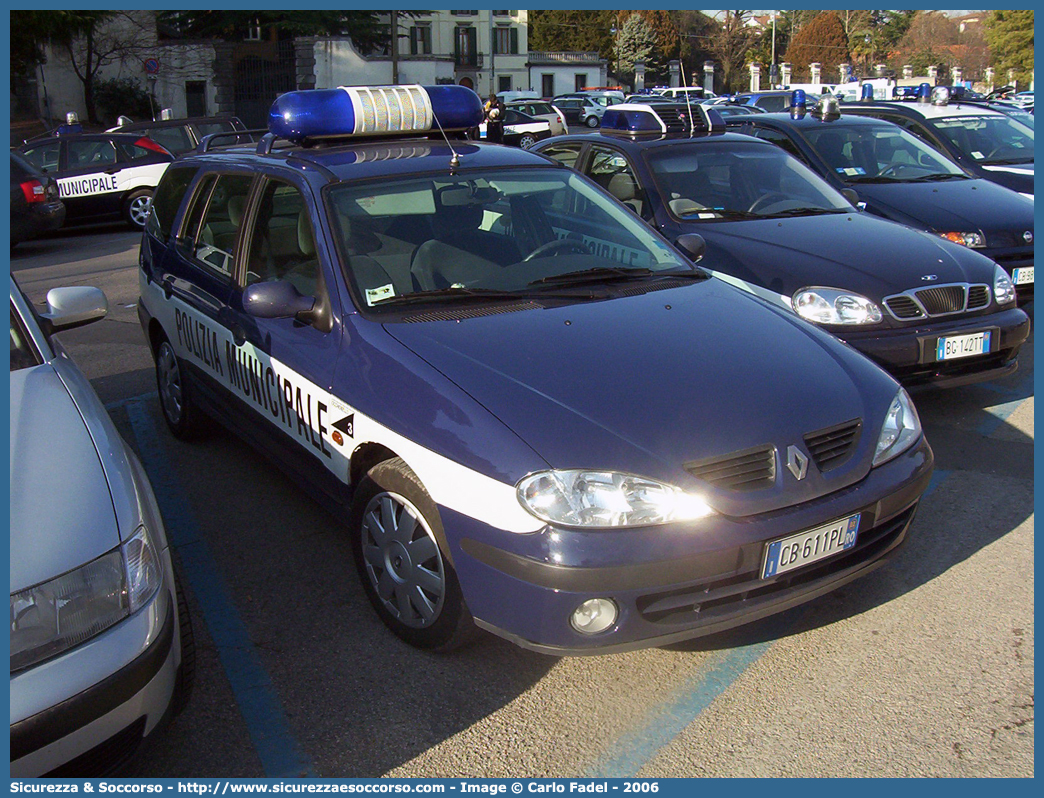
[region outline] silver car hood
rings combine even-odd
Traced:
[[[118,545],[120,541],[115,512],[106,475],[94,441],[68,389],[51,362],[10,373],[10,588],[13,593],[77,568]]]

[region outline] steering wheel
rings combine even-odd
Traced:
[[[878,173],[877,177],[887,177],[891,175],[896,175],[900,164],[896,163],[889,166],[885,169]],[[902,164],[904,167],[910,164]]]
[[[583,242],[568,238],[566,239],[556,239],[548,242],[538,247],[525,257],[521,262],[527,262],[537,258],[543,257],[561,250],[570,250],[582,254],[592,254],[589,248]]]
[[[776,192],[770,192],[760,197],[753,202],[747,211],[752,213],[768,205],[782,201],[793,202],[794,198],[778,191]]]

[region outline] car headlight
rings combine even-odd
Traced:
[[[81,644],[143,607],[160,587],[163,572],[158,552],[151,541],[146,528],[142,525],[134,536],[121,545],[87,564],[40,585],[10,595],[11,673],[20,670]]]
[[[922,433],[920,421],[911,399],[905,390],[901,388],[891,404],[885,418],[877,444],[872,464],[877,466],[899,455],[911,447]]]
[[[553,470],[533,474],[518,482],[517,495],[523,507],[541,520],[557,525],[571,527],[624,527],[643,526],[698,519],[714,513],[702,498],[689,494],[678,488],[639,476],[615,472],[586,470]]]
[[[796,313],[805,319],[814,323],[833,325],[862,325],[879,323],[882,319],[882,313],[878,305],[864,296],[839,289],[815,286],[804,288],[795,293],[792,298],[792,305]]]
[[[1001,305],[1010,303],[1016,301],[1016,291],[1015,287],[1006,271],[1000,266],[996,264],[995,269],[993,289],[996,302]]]
[[[984,248],[986,245],[984,237],[981,233],[975,232],[952,232],[941,232],[937,234],[951,242],[972,248]]]

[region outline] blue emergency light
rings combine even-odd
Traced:
[[[932,89],[931,85],[926,82],[919,84],[917,96],[918,102],[930,102]]]
[[[807,110],[807,100],[805,91],[801,89],[793,90],[791,94],[790,110],[792,118],[799,119],[803,117]]]
[[[418,85],[397,85],[393,86],[352,86],[329,89],[296,91],[283,94],[275,100],[269,114],[269,129],[272,134],[296,143],[308,140],[412,134],[462,130],[480,126],[483,116],[481,100],[473,90],[459,85],[422,86]]]
[[[874,101],[874,88],[872,84],[864,83],[861,89],[861,101]]]

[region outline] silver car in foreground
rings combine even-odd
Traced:
[[[143,742],[184,706],[191,688],[195,659],[189,616],[175,580],[163,524],[148,478],[134,453],[126,446],[90,384],[51,334],[102,319],[108,310],[105,295],[96,288],[54,288],[47,295],[48,311],[37,315],[11,277],[10,450],[10,728],[11,776],[94,777],[119,772],[141,748]]]

